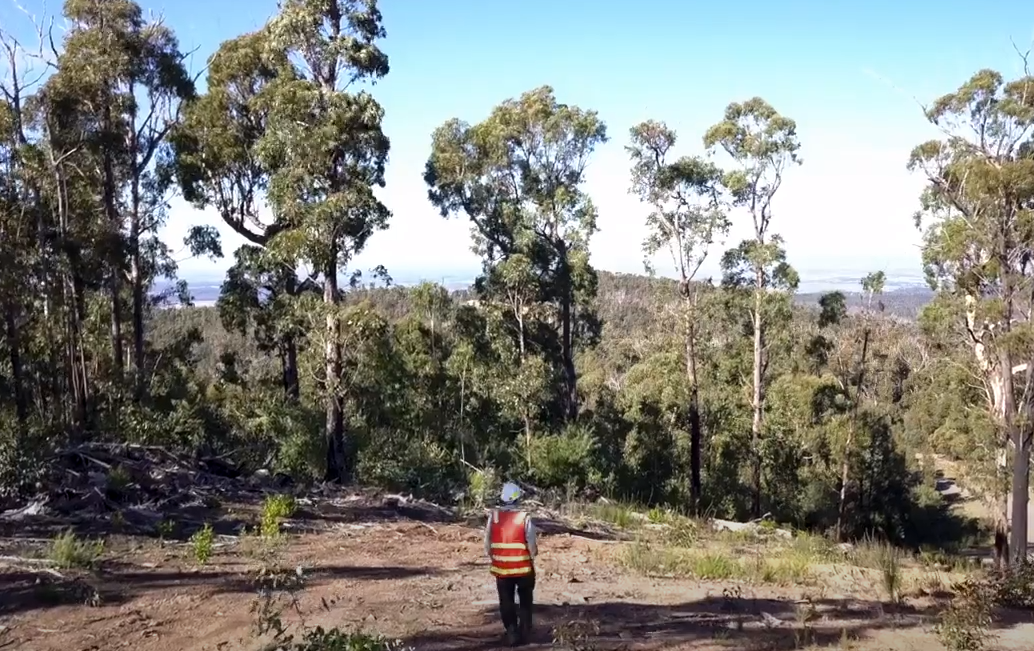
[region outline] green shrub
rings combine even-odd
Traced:
[[[1011,567],[1001,576],[994,579],[994,599],[996,604],[1009,608],[1030,610],[1034,608],[1034,562],[1027,560],[1021,564]]]
[[[114,499],[120,499],[131,484],[131,478],[128,472],[120,464],[112,467],[107,476],[107,490],[108,496]]]
[[[477,509],[482,509],[488,505],[493,503],[500,490],[500,482],[496,472],[493,468],[471,470],[468,474],[467,496],[471,507]]]
[[[735,578],[741,574],[741,568],[737,560],[719,552],[706,552],[689,556],[690,562],[690,569],[692,576],[702,580],[725,580]]]
[[[6,498],[31,494],[36,488],[36,484],[43,480],[48,466],[44,461],[53,448],[54,442],[62,439],[46,427],[30,426],[27,435],[23,435],[17,431],[17,417],[12,413],[0,408],[0,503]]]
[[[531,472],[536,484],[543,488],[556,488],[577,491],[585,486],[592,466],[594,447],[593,438],[587,429],[573,424],[559,434],[535,437],[532,441]]]
[[[288,495],[272,495],[266,497],[263,503],[260,523],[259,527],[260,535],[265,538],[276,538],[281,534],[280,527],[282,519],[291,517],[295,513],[296,505],[294,498]]]
[[[357,469],[358,478],[361,483],[383,487],[392,490],[408,492],[435,501],[451,502],[455,494],[467,488],[467,475],[454,455],[442,444],[431,439],[416,438],[397,445],[386,445],[360,454]]]
[[[214,551],[214,532],[212,527],[209,523],[205,523],[203,527],[197,531],[191,536],[190,541],[192,553],[196,561],[200,565],[206,565],[212,556]]]
[[[980,651],[993,637],[990,630],[992,623],[992,612],[994,604],[994,591],[987,582],[974,579],[968,579],[954,586],[955,597],[943,613],[935,630],[942,644],[950,651]]]
[[[103,541],[80,540],[73,531],[69,529],[56,537],[52,542],[47,556],[61,569],[81,568],[91,568],[103,552],[104,546]]]
[[[585,506],[586,515],[599,521],[611,524],[621,529],[635,528],[640,522],[633,508],[625,504],[607,501],[603,501]]]

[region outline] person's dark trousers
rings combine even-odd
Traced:
[[[516,642],[527,642],[532,628],[532,621],[535,581],[535,574],[513,577],[496,577],[501,616],[509,639]],[[515,595],[519,600],[519,608],[515,601]]]

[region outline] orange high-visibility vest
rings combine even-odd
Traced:
[[[490,533],[491,565],[491,573],[497,577],[509,577],[530,575],[535,571],[528,547],[525,527],[526,513],[518,511],[497,511],[492,511]]]

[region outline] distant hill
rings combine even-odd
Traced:
[[[921,309],[933,299],[934,295],[930,289],[923,287],[910,287],[897,289],[884,293],[881,298],[884,305],[886,314],[911,321],[916,319]],[[844,294],[848,304],[848,311],[854,311],[860,309],[863,304],[863,295],[859,292],[848,292],[841,290]],[[811,292],[796,295],[796,303],[803,305],[816,305],[820,297],[827,292]]]

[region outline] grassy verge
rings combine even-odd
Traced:
[[[853,587],[862,590],[878,589],[886,601],[898,602],[908,596],[940,596],[954,584],[980,568],[974,561],[939,550],[925,550],[915,555],[878,540],[865,540],[852,545],[839,545],[821,536],[799,531],[791,533],[766,522],[751,530],[715,532],[706,522],[688,518],[674,512],[655,509],[647,511],[616,503],[569,506],[567,513],[575,522],[594,521],[634,534],[635,541],[622,546],[613,557],[620,566],[643,575],[713,581],[729,581],[786,586],[804,586]]]
[[[642,538],[624,548],[620,558],[622,564],[629,569],[647,575],[695,578],[699,580],[723,581],[730,580],[785,585],[810,585],[815,583],[816,576],[812,569],[809,558],[790,550],[775,556],[767,553],[737,553],[736,549],[715,547],[704,549],[659,544]]]

